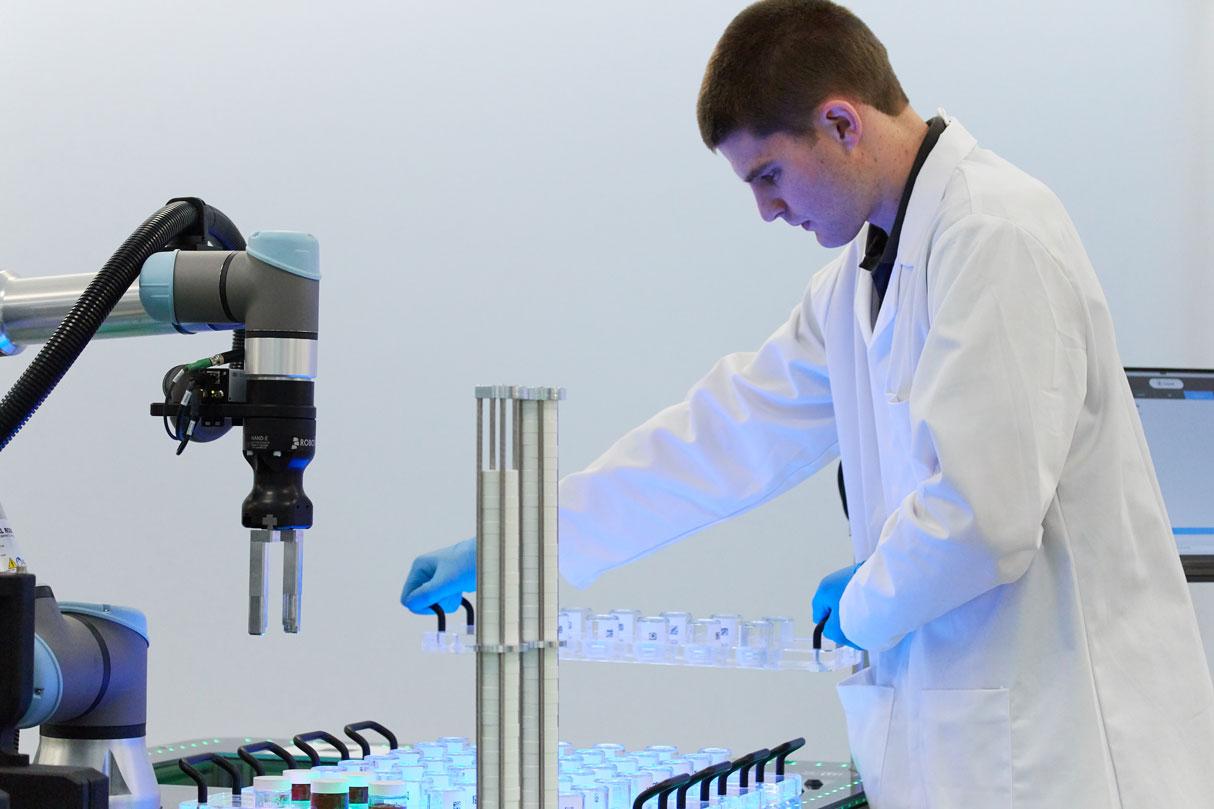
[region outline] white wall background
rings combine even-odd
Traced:
[[[418,636],[430,623],[397,607],[398,590],[414,554],[470,535],[473,523],[473,385],[498,381],[563,384],[562,468],[580,469],[628,427],[678,398],[720,354],[756,347],[796,302],[811,273],[830,257],[807,233],[761,223],[747,191],[698,140],[693,107],[706,57],[740,2],[238,2],[10,0],[0,10],[0,266],[23,275],[93,271],[143,218],[171,195],[203,195],[244,228],[310,230],[322,241],[323,287],[319,453],[306,479],[318,520],[309,536],[303,635],[245,636],[247,541],[238,512],[250,481],[236,435],[178,457],[147,410],[167,366],[221,349],[223,336],[94,343],[0,463],[0,495],[36,573],[63,598],[140,605],[152,630],[149,739],[156,742],[207,734],[285,734],[374,716],[410,739],[473,731],[473,660],[424,657]],[[914,106],[926,117],[943,105],[988,146],[1049,183],[1068,205],[1107,288],[1126,363],[1214,367],[1214,281],[1209,271],[1212,11],[1209,0],[898,4],[859,0],[853,6],[886,43]],[[562,733],[568,740],[754,747],[803,733],[813,756],[843,758],[847,744],[831,676],[568,664],[562,675]],[[832,475],[821,475],[774,504],[603,579],[589,591],[565,593],[568,604],[796,615],[804,632],[817,579],[850,560]],[[0,385],[7,389],[33,354],[0,362]],[[1214,624],[1214,599],[1204,595],[1199,605]]]

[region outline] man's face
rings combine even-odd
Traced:
[[[761,138],[747,131],[736,131],[717,146],[739,177],[751,187],[762,219],[769,222],[779,219],[813,232],[823,247],[838,247],[853,240],[869,216],[867,187],[863,180],[858,151],[850,143],[821,132],[815,137],[779,132]]]

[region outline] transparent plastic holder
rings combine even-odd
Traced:
[[[761,620],[743,622],[740,631],[740,642],[735,651],[738,666],[749,667],[763,667],[767,664],[769,647],[771,640],[771,626],[769,622]]]
[[[641,611],[633,609],[617,609],[610,613],[617,618],[617,627],[616,638],[617,642],[624,644],[630,644],[634,642],[637,621],[641,616]]]
[[[682,650],[684,660],[691,665],[711,666],[720,663],[720,647],[718,641],[718,635],[720,627],[719,621],[710,618],[694,620],[690,626],[687,641]]]
[[[459,654],[474,651],[475,641],[475,635],[467,633],[465,626],[461,624],[458,629],[445,631],[430,631],[423,634],[423,650],[427,652]]]
[[[718,645],[728,649],[738,644],[740,626],[743,621],[741,616],[736,614],[722,613],[708,616],[718,622],[718,634],[717,639]]]
[[[637,619],[633,650],[634,656],[638,661],[649,662],[665,662],[671,659],[671,652],[667,619],[661,616],[648,616]]]
[[[591,619],[591,635],[589,639],[584,639],[582,643],[583,654],[588,657],[594,659],[612,659],[619,656],[619,649],[616,637],[618,622],[615,616],[610,614],[598,614]]]
[[[668,611],[660,614],[667,620],[668,640],[672,645],[681,645],[686,642],[693,616],[689,613],[684,611]]]
[[[575,654],[579,652],[582,642],[590,637],[590,620],[592,616],[591,610],[584,608],[572,608],[568,609],[561,609],[558,614],[558,639],[561,646],[567,648]]]

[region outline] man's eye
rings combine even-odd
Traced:
[[[766,184],[771,185],[775,185],[780,172],[774,171],[766,174],[761,177],[761,180]]]

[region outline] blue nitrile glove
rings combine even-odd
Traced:
[[[400,599],[402,604],[415,613],[424,614],[430,611],[430,606],[437,603],[447,614],[458,610],[462,593],[476,591],[476,539],[472,538],[448,547],[421,555],[415,559],[405,582]]]
[[[822,635],[838,645],[844,645],[860,649],[846,637],[841,628],[839,616],[839,602],[844,591],[860,564],[843,568],[828,575],[822,579],[812,600],[813,621],[816,625],[829,614]]]

